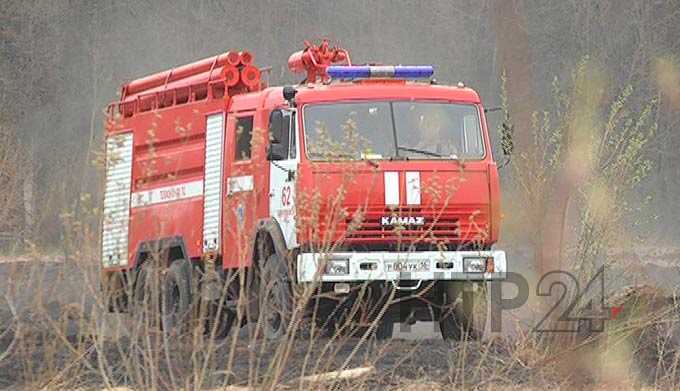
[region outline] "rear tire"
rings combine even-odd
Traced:
[[[442,338],[446,340],[454,340],[459,341],[468,339],[473,340],[481,339],[483,336],[487,318],[488,311],[487,294],[487,287],[485,282],[463,282],[456,281],[452,282],[445,282],[443,291],[444,305],[440,315],[439,322]]]
[[[219,300],[208,303],[208,312],[205,324],[205,334],[208,336],[212,335],[214,329],[215,334],[214,339],[219,340],[226,338],[233,327],[236,319],[236,313],[222,305],[220,310],[219,304],[220,306]]]
[[[127,307],[127,296],[128,292],[126,288],[127,286],[126,280],[122,272],[115,272],[107,276],[103,283],[103,291],[106,301],[109,313],[121,313],[126,311]]]
[[[135,278],[133,299],[132,302],[132,312],[135,317],[147,317],[147,312],[151,310],[152,302],[153,281],[154,269],[153,271],[152,261],[147,261],[142,264],[137,271]]]
[[[174,260],[167,270],[163,279],[161,300],[162,322],[162,326],[165,331],[170,331],[174,329],[180,331],[189,323],[187,322],[192,300],[191,289],[191,266],[190,262],[184,259]]]

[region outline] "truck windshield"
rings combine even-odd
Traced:
[[[445,103],[406,101],[373,101],[307,105],[304,109],[304,125],[307,156],[312,160],[409,159],[481,159],[484,155],[484,145],[480,127],[478,111],[474,105]]]

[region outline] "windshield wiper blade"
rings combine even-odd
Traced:
[[[425,150],[423,150],[399,146],[397,147],[400,151],[401,150],[418,153],[431,156],[438,157],[445,157],[447,156],[441,154]]]

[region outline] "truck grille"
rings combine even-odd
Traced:
[[[374,243],[395,242],[434,244],[462,244],[468,242],[483,240],[488,230],[488,215],[485,210],[486,206],[468,206],[462,207],[420,208],[408,208],[393,210],[382,208],[370,208],[363,213],[363,219],[358,219],[352,214],[344,220],[344,230],[347,234],[344,241],[349,244],[354,243]],[[361,223],[352,224],[353,219]]]

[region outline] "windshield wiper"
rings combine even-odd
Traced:
[[[441,154],[425,150],[423,150],[412,148],[397,146],[397,149],[416,153],[437,157],[445,157],[447,156]]]

